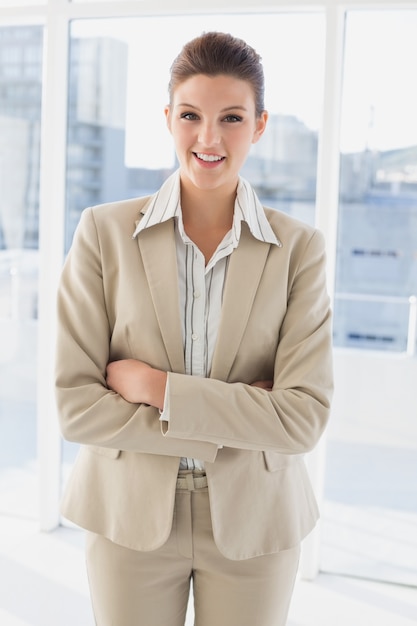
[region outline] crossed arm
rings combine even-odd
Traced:
[[[127,401],[131,403],[141,403],[151,405],[163,411],[167,377],[167,373],[163,371],[156,369],[141,361],[133,359],[125,359],[111,362],[107,365],[107,375],[106,379],[108,387],[120,395]],[[251,385],[268,390],[272,390],[272,381],[256,381]]]

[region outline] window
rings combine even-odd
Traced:
[[[41,54],[31,64],[33,70],[29,81],[25,76],[25,50],[36,47],[42,50],[43,28],[34,26],[0,27],[0,137],[0,344],[0,513],[27,515],[37,517],[36,460],[36,392],[38,247],[39,174],[42,62]]]
[[[417,294],[417,128],[415,122],[417,95],[413,86],[411,61],[417,55],[417,13],[410,11],[361,12],[348,12],[347,18],[342,121],[338,252],[335,311],[335,345],[399,352],[407,351],[411,307],[409,298]]]
[[[353,11],[347,13],[341,140],[340,196],[335,311],[335,344],[352,350],[335,350],[336,393],[328,433],[326,476],[326,500],[323,512],[323,542],[321,566],[324,570],[417,586],[415,527],[417,522],[417,494],[416,401],[415,384],[417,373],[416,360],[409,358],[416,347],[408,345],[415,332],[415,300],[409,297],[417,293],[417,127],[415,121],[417,98],[412,79],[417,48],[417,11]]]

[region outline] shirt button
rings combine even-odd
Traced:
[[[193,333],[191,337],[193,341],[196,341],[198,339],[198,335],[194,333]]]
[[[201,294],[200,295],[200,291],[196,290],[197,291],[194,291],[193,295],[195,299],[199,298]]]

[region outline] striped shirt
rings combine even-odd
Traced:
[[[152,196],[148,204],[143,210],[144,214],[133,235],[135,237],[143,230],[170,219],[175,219],[176,252],[177,257],[180,309],[186,374],[204,377],[210,376],[212,359],[216,341],[221,312],[224,285],[230,256],[239,243],[242,219],[248,224],[251,234],[261,241],[280,246],[282,245],[274,233],[265,215],[263,207],[249,183],[241,177],[239,180],[231,230],[227,233],[206,265],[204,256],[197,246],[189,238],[184,230],[180,202],[180,178],[178,170],[166,180],[158,192]],[[204,469],[203,463],[196,459],[182,458],[180,469]],[[169,420],[169,389],[167,387],[164,408],[160,419]]]

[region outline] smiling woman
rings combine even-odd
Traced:
[[[83,212],[64,266],[58,292],[56,394],[63,437],[83,445],[64,496],[64,515],[87,530],[87,562],[92,602],[98,626],[137,624],[184,626],[191,579],[193,583],[196,621],[202,626],[285,626],[298,566],[301,540],[313,529],[319,514],[302,456],[317,444],[327,422],[332,392],[332,350],[330,302],[326,287],[324,239],[319,230],[262,205],[251,185],[239,174],[251,148],[265,132],[268,116],[263,107],[263,70],[258,53],[242,39],[216,31],[197,36],[184,46],[171,67],[170,102],[164,111],[180,165],[153,195],[91,207]]]

